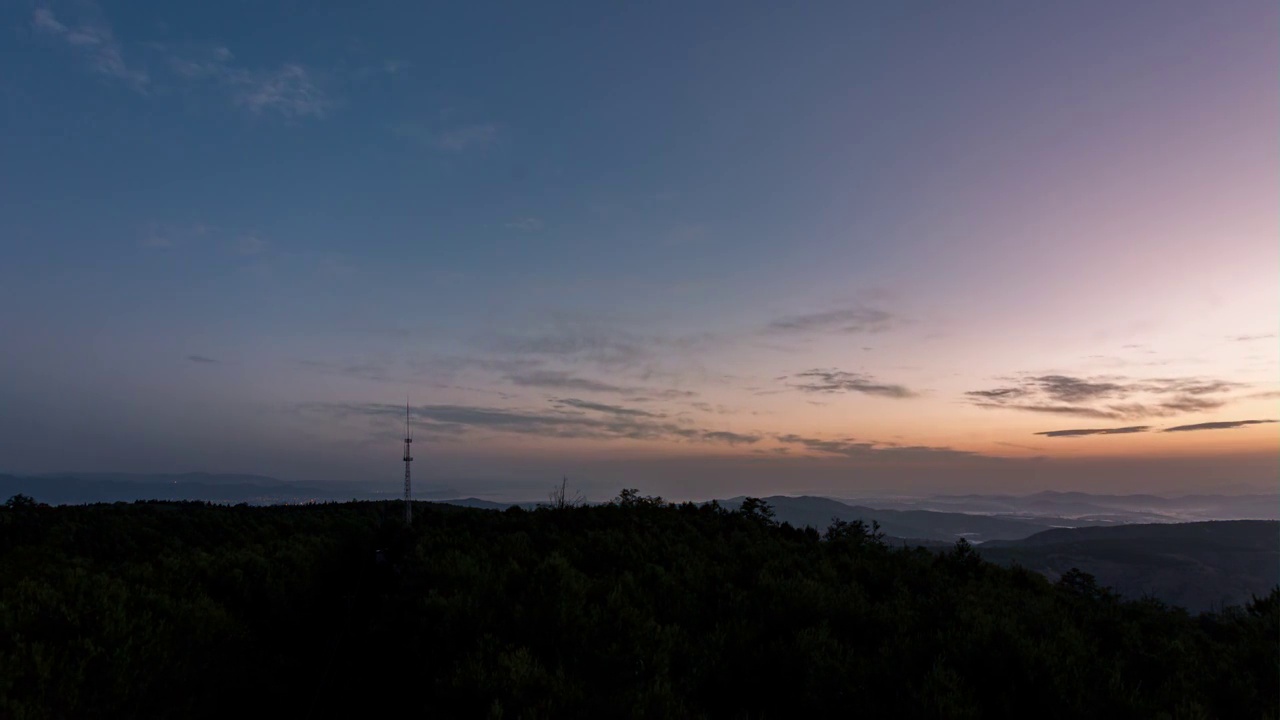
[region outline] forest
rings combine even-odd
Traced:
[[[1150,598],[1124,599],[1078,570],[1053,583],[1025,568],[987,563],[963,540],[946,551],[893,546],[874,525],[834,521],[824,532],[777,522],[768,503],[749,497],[734,511],[712,504],[672,503],[625,489],[613,502],[589,507],[563,502],[534,509],[485,510],[419,502],[407,528],[400,502],[362,502],[256,507],[187,502],[143,502],[51,507],[17,495],[0,508],[0,718],[221,717],[238,712],[304,717],[393,713],[442,718],[780,718],[830,716],[921,718],[1278,718],[1280,712],[1280,587],[1240,607],[1195,615]]]

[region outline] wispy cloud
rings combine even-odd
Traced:
[[[966,395],[993,401],[1003,401],[1026,396],[1032,392],[1024,388],[996,388],[998,389],[971,391],[967,392]]]
[[[197,223],[189,225],[166,225],[152,221],[146,225],[139,242],[144,247],[160,250],[167,249],[199,241],[210,233],[211,227],[202,223]]]
[[[730,444],[754,444],[762,438],[758,435],[692,427],[662,421],[659,416],[609,405],[579,402],[573,411],[558,409],[539,411],[459,405],[412,405],[410,413],[421,429],[455,435],[473,431],[484,431],[555,438],[608,440],[625,439]],[[320,413],[340,418],[361,417],[371,419],[403,418],[404,406],[371,403],[363,404],[333,404],[317,403],[302,406],[301,410]]]
[[[1037,452],[1041,452],[1044,448],[1005,441],[995,441],[994,444],[1019,449]]]
[[[393,129],[398,135],[430,149],[448,152],[460,152],[486,146],[498,139],[498,125],[493,123],[476,123],[469,126],[460,126],[445,128],[435,128],[414,123],[403,123]]]
[[[1209,422],[1178,426],[1165,429],[1163,432],[1180,432],[1205,430],[1232,429],[1251,425],[1275,423],[1277,420],[1242,420],[1238,421],[1227,421]]]
[[[458,152],[479,146],[487,145],[496,139],[498,131],[497,126],[492,123],[482,123],[451,128],[437,133],[435,137],[435,145],[442,150]]]
[[[1231,400],[1223,394],[1248,386],[1239,383],[1201,378],[1160,378],[1139,380],[1120,377],[1086,378],[1055,374],[1029,377],[1007,386],[966,392],[971,404],[978,407],[1118,420],[1171,416],[1183,413],[1202,412],[1220,408]]]
[[[252,234],[244,234],[235,241],[234,248],[237,253],[243,255],[258,255],[264,252],[267,248],[267,243],[256,235]]]
[[[607,393],[626,394],[640,392],[639,388],[622,386],[575,376],[565,371],[535,370],[530,372],[508,375],[507,379],[513,383],[520,386]]]
[[[883,383],[866,374],[846,372],[834,369],[815,369],[792,376],[803,381],[790,386],[805,392],[820,393],[856,393],[897,399],[914,397],[916,394],[904,386],[896,384]]]
[[[1104,410],[1089,407],[1024,403],[973,402],[973,406],[991,409],[1010,409],[1044,414],[1063,415],[1103,419],[1122,419],[1122,414],[1116,411]]]
[[[695,391],[672,388],[641,388],[643,395],[626,398],[628,400],[634,402],[646,402],[656,400],[669,400],[686,399],[698,397],[699,393]]]
[[[270,111],[288,117],[323,117],[332,106],[332,101],[314,80],[313,73],[302,65],[290,63],[273,70],[255,72],[241,69],[232,69],[224,78],[231,88],[234,102],[255,114]]]
[[[1035,435],[1050,437],[1074,437],[1098,435],[1109,435],[1143,433],[1152,430],[1150,425],[1111,428],[1091,429],[1069,429],[1035,433]],[[1203,430],[1230,429],[1251,425],[1275,423],[1275,420],[1242,420],[1240,421],[1221,421],[1184,425],[1167,428],[1159,432],[1179,432]]]
[[[219,360],[207,356],[199,355],[189,355],[185,358],[192,362],[204,364],[220,364]]]
[[[594,393],[624,395],[626,400],[633,402],[649,402],[657,400],[668,400],[687,399],[699,396],[697,392],[675,388],[659,388],[634,385],[620,385],[578,376],[565,371],[538,369],[533,369],[506,375],[505,379],[520,387],[532,387],[556,390],[567,390]]]
[[[1151,430],[1150,426],[1129,426],[1127,427],[1092,429],[1073,429],[1042,432],[1034,433],[1037,435],[1048,437],[1075,437],[1097,435],[1108,435],[1142,433]]]
[[[1175,413],[1201,412],[1218,409],[1226,404],[1226,400],[1206,398],[1188,395],[1171,399],[1160,403],[1155,411],[1147,409],[1149,416],[1159,416],[1162,412]],[[1137,409],[1145,406],[1136,405]]]
[[[529,232],[540,230],[543,226],[543,221],[535,217],[522,217],[513,220],[505,224],[505,228]]]
[[[84,19],[71,25],[63,24],[48,7],[37,7],[33,13],[31,23],[36,31],[62,40],[76,52],[86,58],[91,68],[99,74],[119,80],[135,90],[145,93],[151,80],[147,71],[136,66],[131,66],[125,61],[120,43],[116,39],[110,26],[103,19]],[[97,11],[93,5],[87,3],[84,8],[91,11]]]
[[[897,319],[887,311],[874,308],[858,307],[796,315],[779,318],[767,324],[764,332],[788,334],[821,333],[849,334],[882,332],[891,328]]]
[[[400,376],[393,373],[389,363],[383,361],[366,359],[352,362],[340,363],[332,363],[306,359],[301,359],[293,361],[299,366],[311,371],[325,374],[342,376],[380,382],[392,382],[402,384],[409,382],[410,378]]]
[[[87,2],[80,5],[86,16],[74,23],[63,22],[48,7],[39,7],[33,13],[31,23],[36,32],[60,39],[88,60],[90,67],[100,74],[120,80],[137,91],[145,93],[151,85],[167,81],[183,84],[204,80],[220,85],[233,104],[253,114],[273,113],[292,118],[324,116],[335,104],[317,80],[315,72],[301,63],[291,62],[272,68],[253,69],[235,64],[235,54],[226,46],[214,46],[201,52],[176,54],[162,43],[146,43],[145,47],[160,51],[166,60],[157,66],[165,77],[153,81],[152,75],[139,65],[126,63],[123,47],[95,4]]]
[[[785,434],[774,436],[781,443],[797,445],[814,452],[865,460],[888,459],[911,461],[916,460],[950,460],[980,458],[987,457],[976,453],[944,447],[920,446],[905,446],[894,443],[871,441],[860,441],[851,438],[841,439],[827,439],[807,437],[794,434]]]
[[[712,442],[722,442],[730,445],[747,444],[753,444],[757,442],[761,439],[758,435],[745,434],[726,431],[702,431],[700,434],[701,439]]]
[[[1229,340],[1239,342],[1246,342],[1251,341],[1277,338],[1277,333],[1266,333],[1264,334],[1250,334],[1230,336],[1228,338]]]
[[[553,404],[558,407],[566,407],[599,412],[612,415],[628,417],[650,417],[654,418],[663,417],[663,415],[645,410],[589,401],[574,398],[554,399]]]
[[[612,369],[637,367],[654,357],[654,343],[646,342],[645,338],[614,329],[581,323],[557,322],[553,327],[542,330],[533,330],[515,334],[504,334],[493,336],[486,341],[487,349],[502,355],[572,363],[585,362]]]
[[[1041,393],[1055,401],[1071,403],[1119,396],[1126,391],[1126,387],[1110,382],[1092,382],[1068,376],[1051,375],[1038,377],[1033,379]]]
[[[499,129],[495,123],[487,122],[447,127],[436,127],[415,123],[402,123],[392,128],[394,133],[427,148],[439,151],[457,153],[489,145],[499,138]]]

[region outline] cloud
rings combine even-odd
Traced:
[[[951,460],[987,457],[973,452],[956,450],[946,447],[916,446],[906,446],[875,441],[858,441],[851,438],[834,440],[806,437],[793,434],[782,434],[775,437],[779,442],[801,446],[811,451],[856,459],[877,460],[882,459],[905,460]]]
[[[895,322],[894,316],[885,311],[873,308],[852,308],[789,316],[774,320],[765,327],[765,332],[770,333],[796,334],[807,333],[825,333],[846,334],[882,332],[892,327]]]
[[[286,64],[277,69],[265,71],[232,70],[222,77],[232,88],[233,102],[255,114],[270,111],[289,117],[323,117],[332,105],[331,100],[316,84],[310,71],[300,64]]]
[[[1178,426],[1165,429],[1161,432],[1179,432],[1205,430],[1226,429],[1232,429],[1250,425],[1275,423],[1277,420],[1243,420],[1239,421],[1227,421],[1209,422],[1187,425]]]
[[[395,376],[391,373],[391,369],[387,363],[365,360],[357,362],[339,363],[331,363],[305,359],[293,360],[297,365],[322,374],[336,375],[378,382],[390,382],[401,384],[412,382],[411,378]]]
[[[1157,417],[1161,411],[1169,411],[1169,413],[1200,412],[1218,409],[1225,405],[1227,401],[1221,400],[1204,398],[1188,395],[1161,402],[1158,410],[1153,410],[1150,414]]]
[[[1118,384],[1107,382],[1092,382],[1068,376],[1051,375],[1033,378],[1043,394],[1054,400],[1071,403],[1109,397],[1113,397],[1125,393],[1125,388]]]
[[[1231,336],[1227,338],[1232,341],[1240,342],[1244,342],[1267,339],[1272,339],[1277,337],[1277,333],[1267,333],[1265,334],[1251,334]]]
[[[687,399],[700,396],[698,392],[694,391],[670,388],[664,389],[644,388],[640,390],[647,395],[631,397],[626,399],[633,402],[645,402],[655,400]]]
[[[505,379],[519,386],[623,395],[628,402],[651,402],[657,400],[672,400],[698,397],[698,392],[671,388],[657,388],[638,386],[623,386],[577,376],[564,371],[548,370],[531,370],[526,372],[507,375]]]
[[[171,53],[163,43],[145,43],[146,47],[164,54],[169,75],[166,79],[188,82],[206,80],[221,86],[234,104],[254,114],[270,112],[289,117],[323,117],[334,103],[317,81],[313,71],[301,63],[293,62],[267,69],[252,69],[234,65],[235,54],[225,46],[215,46],[199,53],[179,55]],[[86,13],[97,17],[71,25],[64,23],[49,8],[39,7],[33,12],[31,24],[37,32],[60,39],[75,51],[85,57],[96,72],[119,80],[145,94],[153,81],[147,70],[126,63],[121,45],[95,5],[90,2],[82,5]]]
[[[1230,398],[1210,397],[1248,386],[1239,383],[1201,378],[1160,378],[1139,380],[1120,377],[1086,378],[1055,374],[1028,377],[1015,385],[965,392],[974,406],[992,409],[1004,409],[1107,419],[1139,419],[1213,410],[1225,406]]]
[[[1030,391],[1024,388],[996,388],[998,389],[972,391],[966,392],[966,395],[983,398],[990,400],[1002,400],[1020,397],[1030,394]]]
[[[1004,446],[1025,450],[1039,452],[1043,450],[1043,448],[1004,441],[995,441],[994,444]]]
[[[816,369],[797,374],[793,377],[806,379],[802,383],[790,386],[803,391],[819,393],[841,393],[850,392],[892,398],[912,398],[916,394],[902,385],[881,383],[864,374],[847,372],[833,369],[829,370]]]
[[[743,434],[726,431],[703,431],[700,436],[705,440],[710,441],[723,442],[730,445],[745,444],[753,444],[761,440],[760,436]]]
[[[1149,431],[1151,426],[1130,426],[1126,427],[1097,429],[1073,429],[1042,432],[1034,433],[1037,435],[1048,437],[1074,437],[1096,435],[1107,435],[1140,433]]]
[[[570,412],[555,410],[547,412],[459,405],[426,405],[410,406],[411,415],[425,431],[432,432],[443,426],[451,435],[473,431],[485,431],[555,438],[611,440],[619,439],[685,441],[735,445],[756,443],[762,438],[756,435],[687,427],[659,420],[660,416],[614,406],[576,401],[571,407],[589,412]],[[360,404],[338,404],[314,403],[301,406],[304,411],[316,412],[339,418],[353,417],[380,420],[403,417],[404,406],[372,403]]]
[[[629,417],[663,417],[662,415],[643,410],[589,401],[574,398],[554,399],[554,404],[561,407],[570,407],[585,410],[589,410],[608,414]]]
[[[220,361],[206,356],[198,355],[189,355],[185,358],[192,362],[206,364],[220,364]]]
[[[611,369],[635,367],[654,357],[654,342],[614,330],[606,330],[582,325],[568,324],[547,331],[523,334],[498,335],[489,339],[487,343],[489,350],[508,355],[525,356],[569,362],[589,362]]]
[[[517,385],[523,386],[559,389],[580,390],[595,392],[624,394],[629,393],[640,392],[640,388],[625,387],[575,376],[563,371],[536,370],[527,373],[508,375],[507,379]]]
[[[1088,407],[1021,403],[1008,403],[974,402],[973,406],[991,409],[1010,409],[1047,414],[1066,415],[1104,419],[1118,419],[1122,417],[1121,413],[1114,411],[1102,410]]]
[[[690,402],[689,406],[701,412],[711,414],[729,415],[738,414],[734,409],[722,405],[705,402]]]
[[[529,232],[540,230],[543,226],[543,222],[539,218],[533,217],[521,217],[513,220],[505,224],[505,228]]]
[[[1207,380],[1192,378],[1179,379],[1175,378],[1162,378],[1148,381],[1132,386],[1136,389],[1158,394],[1169,394],[1202,395],[1219,393],[1245,387],[1243,384],[1217,380]]]
[[[458,152],[488,145],[498,138],[498,127],[493,123],[477,123],[470,126],[462,126],[437,132],[430,136],[430,143],[437,150],[445,150],[453,152]]]
[[[42,7],[34,9],[31,24],[35,30],[62,40],[76,52],[87,59],[91,68],[99,74],[119,80],[137,91],[145,93],[150,80],[147,71],[128,65],[124,59],[121,47],[108,24],[101,20],[92,20],[69,26],[60,21],[50,9]],[[87,5],[87,9],[94,9],[92,5]]]
[[[202,223],[197,223],[190,225],[163,225],[154,221],[147,224],[143,235],[139,242],[144,247],[162,250],[199,241],[210,233],[211,227]]]
[[[236,252],[242,255],[257,255],[266,250],[267,244],[255,235],[251,234],[241,235],[236,242],[235,246]]]
[[[324,117],[335,103],[316,80],[314,71],[299,63],[286,63],[276,68],[264,69],[253,69],[232,64],[234,54],[226,47],[218,46],[195,57],[174,55],[169,57],[169,65],[175,74],[188,81],[209,80],[226,92],[233,105],[243,108],[255,115],[270,112],[290,118],[309,117]]]

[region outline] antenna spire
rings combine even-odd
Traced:
[[[404,516],[406,525],[412,526],[411,484],[410,477],[410,463],[412,462],[411,447],[412,440],[410,420],[410,406],[407,399],[406,404],[406,430],[404,442],[404,455],[403,459],[405,464],[404,485]]]

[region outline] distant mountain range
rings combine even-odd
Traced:
[[[1197,611],[1246,602],[1251,594],[1264,595],[1280,578],[1280,494],[1159,496],[1153,495],[1105,495],[1075,492],[1043,492],[1030,495],[960,495],[923,498],[865,498],[854,501],[811,496],[773,496],[762,498],[774,509],[776,521],[825,530],[834,520],[878,522],[889,543],[945,549],[964,537],[985,557],[997,563],[1018,563],[1054,579],[1074,567],[1095,575],[1098,581],[1132,598],[1148,595]],[[365,482],[297,483],[259,475],[70,473],[38,476],[0,475],[0,501],[21,493],[48,504],[76,504],[141,500],[199,500],[260,505],[333,501],[396,499],[401,489],[393,483],[377,487]],[[457,491],[444,486],[418,489],[417,498],[479,509],[504,510],[513,505],[534,508],[539,502],[505,503],[471,497],[456,499]],[[716,501],[728,509],[737,509],[744,499],[740,496]],[[1185,522],[1208,519],[1231,522]]]
[[[1072,525],[1087,523],[1181,522],[1218,519],[1257,519],[1280,520],[1280,493],[1226,495],[1187,495],[1168,497],[1148,494],[1118,495],[1046,491],[1023,496],[1007,495],[942,495],[925,498],[879,498],[841,499],[847,503],[854,503],[883,509],[943,511],[1017,517],[1054,517],[1072,521]]]
[[[1280,582],[1280,522],[1245,520],[1166,524],[1147,524],[1048,530],[1017,541],[994,540],[977,547],[986,559],[1004,564],[1016,563],[1055,579],[1074,567],[1093,574],[1101,585],[1109,586],[1129,598],[1151,596],[1195,612],[1242,604],[1255,595],[1262,596]]]
[[[1194,495],[1167,498],[1155,495],[1105,495],[1076,492],[1043,492],[1030,495],[959,495],[918,498],[866,498],[851,500],[812,496],[774,496],[763,498],[774,507],[778,520],[824,530],[833,519],[878,521],[889,537],[951,543],[963,536],[975,544],[993,540],[1017,540],[1051,528],[1098,526],[1140,523],[1240,519],[1280,520],[1280,494],[1228,495]],[[224,503],[277,504],[334,501],[392,499],[400,496],[399,483],[339,482],[296,482],[252,474],[195,473],[175,474],[68,473],[28,476],[0,475],[0,500],[21,493],[50,504],[75,504],[146,499],[177,500],[202,500]],[[415,487],[416,499],[501,510],[515,503],[530,508],[539,502],[504,503],[476,498],[461,498],[454,488],[433,485]],[[729,508],[737,508],[742,496],[717,501]]]
[[[924,510],[898,510],[855,505],[827,498],[807,496],[797,497],[771,496],[762,499],[774,509],[775,519],[799,527],[808,526],[824,531],[836,518],[849,522],[861,520],[869,524],[874,520],[880,524],[881,531],[891,538],[941,541],[950,544],[963,537],[975,544],[995,539],[1021,539],[1050,528],[1093,523],[1069,521],[1059,518],[1015,518],[978,514]],[[735,509],[741,505],[742,496],[716,501],[727,508]]]

